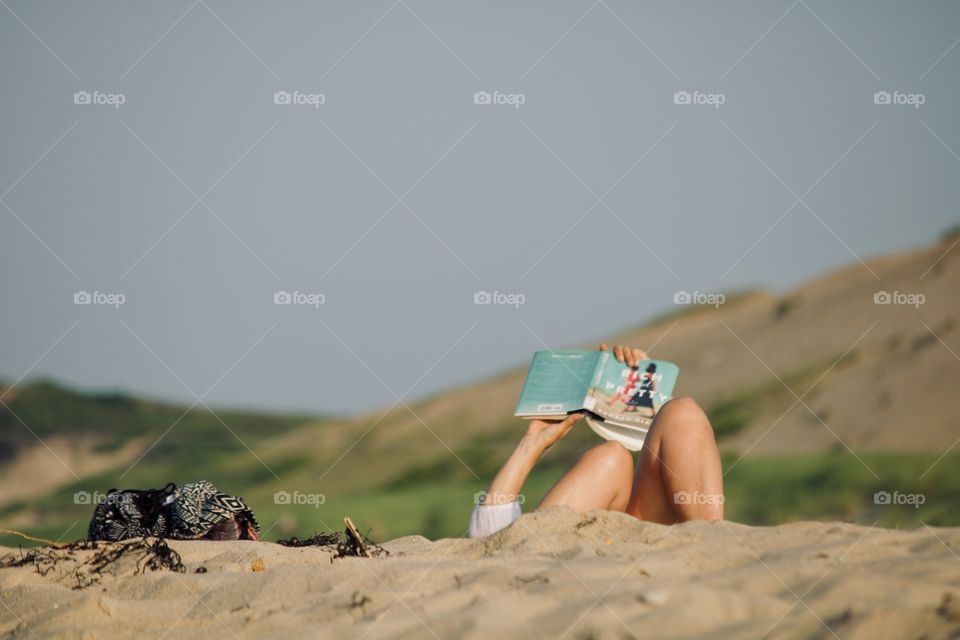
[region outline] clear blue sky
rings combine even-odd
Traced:
[[[286,410],[351,412],[416,398],[526,362],[535,349],[586,344],[671,308],[676,290],[716,291],[758,286],[780,291],[842,264],[930,242],[958,219],[960,160],[960,3],[791,2],[388,2],[32,2],[8,0],[0,9],[0,267],[0,375],[9,381],[47,376],[84,389],[118,389],[180,401]],[[478,290],[524,295],[521,307],[473,304]],[[324,305],[273,304],[278,291],[323,294]],[[79,291],[124,295],[122,306],[73,304]],[[875,104],[875,92],[903,101],[924,104]],[[477,92],[490,92],[492,104],[475,104]]]

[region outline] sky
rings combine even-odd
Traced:
[[[179,402],[297,412],[353,414],[425,397],[526,363],[538,349],[585,346],[674,308],[677,292],[711,293],[756,287],[782,292],[832,269],[890,252],[925,246],[960,220],[960,2],[626,2],[621,0],[514,2],[397,1],[260,3],[219,0],[155,2],[36,2],[4,0],[0,4],[0,269],[0,378],[23,385],[43,377],[89,391],[117,390]]]

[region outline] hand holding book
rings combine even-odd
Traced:
[[[531,439],[539,447],[544,451],[548,449],[567,434],[577,422],[578,422],[584,417],[584,413],[574,413],[561,420],[544,420],[534,419],[530,421],[527,430],[527,437]]]
[[[637,368],[639,362],[648,359],[648,355],[644,350],[637,348],[623,347],[619,345],[614,345],[612,351],[617,361],[623,363],[632,368]],[[602,352],[610,351],[609,347],[606,343],[602,343],[598,350]]]

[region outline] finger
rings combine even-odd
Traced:
[[[618,345],[614,345],[614,353],[616,360],[622,363],[625,362],[624,356],[624,352],[623,347]]]
[[[602,343],[599,348],[600,351],[604,352],[609,350],[609,347],[607,343]]]
[[[575,413],[568,416],[561,424],[562,429],[564,434],[565,434],[579,421],[583,418],[583,413]]]
[[[648,356],[646,352],[638,348],[633,349],[635,359],[638,365],[641,360],[647,360]]]
[[[560,438],[564,437],[572,428],[583,416],[583,414],[577,413],[571,415],[561,422],[559,426],[560,430]]]
[[[568,428],[572,427],[578,421],[583,418],[583,413],[573,413],[569,415],[565,418],[561,424],[561,426]]]
[[[627,361],[628,366],[632,368],[636,368],[638,359],[636,353],[637,350],[632,348],[625,348],[625,354]]]

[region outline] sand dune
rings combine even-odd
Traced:
[[[744,430],[724,444],[725,448],[754,455],[828,451],[846,445],[857,450],[942,451],[956,443],[960,406],[955,397],[960,310],[956,293],[960,288],[960,250],[950,251],[955,239],[948,239],[924,249],[889,255],[836,270],[780,296],[757,292],[716,308],[708,307],[623,333],[616,341],[649,349],[654,356],[679,363],[681,370],[676,393],[693,396],[707,409],[737,394],[756,390],[771,396],[779,392],[763,410],[753,414]],[[488,433],[510,420],[525,374],[525,367],[494,379],[447,392],[413,406],[419,414],[452,448],[478,434]],[[382,423],[390,426],[371,434],[369,446],[387,448],[416,437],[433,444],[417,418],[398,408]],[[922,305],[874,304],[876,292],[924,295]],[[378,415],[359,418],[353,429],[365,429]],[[549,346],[569,349],[578,346],[566,344]]]
[[[679,363],[681,371],[676,392],[694,397],[707,409],[739,393],[757,391],[773,397],[764,409],[753,414],[744,430],[723,444],[725,449],[757,455],[828,451],[847,446],[859,451],[942,451],[956,443],[960,406],[955,397],[960,310],[956,293],[960,288],[960,250],[949,251],[955,239],[947,239],[928,248],[885,256],[834,271],[780,296],[755,292],[718,308],[706,307],[607,339],[651,349],[652,355]],[[520,369],[413,404],[417,415],[398,407],[382,418],[380,411],[334,426],[326,432],[334,443],[378,425],[364,440],[370,451],[393,451],[399,443],[424,442],[423,450],[448,454],[423,427],[422,419],[453,449],[509,423],[527,369]],[[881,292],[924,295],[923,305],[874,304],[874,294]],[[402,462],[388,457],[376,472],[388,478]],[[313,431],[289,436],[291,444],[309,440]],[[596,345],[555,344],[555,348],[590,348]]]
[[[779,296],[756,292],[716,308],[677,308],[688,313],[625,332],[615,340],[651,349],[652,355],[679,363],[682,371],[676,392],[695,397],[709,412],[726,399],[745,393],[769,399],[746,412],[746,425],[720,442],[725,451],[753,456],[841,450],[942,452],[956,445],[960,406],[956,399],[960,320],[956,291],[960,290],[960,249],[952,249],[955,239],[947,239],[930,247],[854,263]],[[284,474],[285,485],[308,488],[316,483],[316,468],[329,469],[345,450],[344,465],[359,464],[363,475],[337,473],[323,475],[323,491],[329,495],[384,485],[413,467],[441,459],[481,438],[502,433],[507,448],[515,439],[511,428],[523,428],[511,415],[526,371],[524,367],[411,404],[345,419],[303,425],[255,446],[271,466],[308,452],[314,462]],[[47,448],[37,443],[14,421],[14,430],[29,441],[20,456],[0,463],[0,507],[25,497],[47,494],[74,480]],[[51,440],[53,450],[83,477],[122,471],[155,440],[152,436],[109,455],[94,455],[75,440]],[[877,291],[924,294],[924,305],[875,305],[872,298]],[[27,526],[39,519],[35,513],[9,514],[6,526]],[[236,464],[259,464],[244,449]],[[277,487],[264,485],[261,494],[271,496]],[[589,344],[550,344],[554,347],[596,346]],[[526,361],[530,354],[518,354],[518,362]],[[324,446],[317,448],[318,432]],[[61,432],[72,433],[68,424]]]
[[[612,512],[577,513],[560,508],[526,515],[500,534],[483,540],[403,538],[385,544],[390,557],[331,559],[332,552],[316,548],[290,549],[264,542],[171,542],[182,556],[187,572],[148,571],[137,576],[135,559],[124,559],[96,585],[76,591],[74,570],[92,552],[79,552],[42,577],[30,568],[0,570],[0,636],[15,638],[233,637],[244,638],[310,637],[489,638],[553,637],[642,638],[948,638],[960,633],[960,529],[885,530],[834,523],[806,522],[767,528],[717,522],[664,527]],[[252,571],[254,561],[262,560],[264,571]]]

